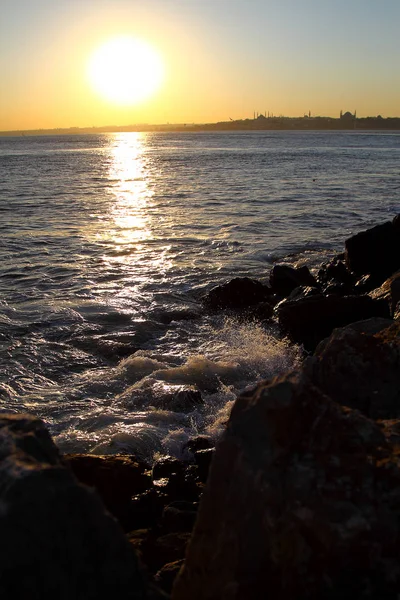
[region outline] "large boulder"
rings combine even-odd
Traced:
[[[305,371],[315,384],[333,400],[343,405],[359,410],[368,417],[375,419],[400,419],[400,324],[384,319],[371,319],[340,329],[336,329],[329,338],[320,343],[313,356],[307,359],[304,366]]]
[[[387,302],[383,299],[374,300],[368,296],[345,296],[316,294],[291,299],[290,297],[278,304],[275,310],[281,327],[296,343],[303,344],[306,349],[312,351],[321,340],[330,335],[334,328],[341,327],[356,321],[374,317],[380,317],[387,318],[391,316]]]
[[[361,414],[334,403],[300,374],[293,373],[272,382],[260,384],[255,391],[239,398],[234,407],[226,430],[216,452],[192,537],[187,551],[185,564],[176,580],[172,600],[258,600],[262,598],[278,598],[282,600],[340,600],[344,598],[397,600],[400,589],[400,571],[398,559],[400,550],[400,472],[397,460],[379,427]]]
[[[44,600],[49,599],[82,600],[117,597],[135,599],[144,599],[150,597],[147,585],[139,568],[136,556],[117,523],[105,509],[96,493],[77,482],[71,471],[62,465],[59,454],[44,425],[39,419],[28,416],[2,414],[0,418],[0,525],[2,550],[0,565],[0,597],[6,599],[18,597]]]
[[[356,274],[372,274],[380,277],[380,283],[400,268],[400,220],[398,215],[392,222],[389,221],[357,234],[353,236],[345,241],[345,259],[347,267]]]
[[[206,307],[212,310],[221,310],[226,309],[238,311],[244,310],[251,306],[264,302],[271,298],[272,292],[269,287],[256,280],[246,277],[241,278],[236,278],[224,284],[216,286],[207,293],[203,301]]]

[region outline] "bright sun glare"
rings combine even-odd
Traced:
[[[125,36],[112,39],[108,41],[94,51],[89,61],[88,72],[90,81],[96,91],[104,98],[116,104],[134,104],[146,99],[153,95],[161,85],[164,75],[164,71],[161,59],[154,49],[144,41],[131,37]]]

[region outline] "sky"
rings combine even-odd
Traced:
[[[254,112],[269,112],[275,115],[300,116],[311,111],[312,115],[338,116],[340,111],[357,111],[357,116],[400,116],[399,36],[400,0],[6,0],[2,0],[0,22],[0,130],[123,125],[146,123],[204,123],[252,117]],[[93,52],[108,40],[120,36],[132,36],[149,44],[162,60],[164,76],[158,90],[149,97],[126,105],[120,105],[96,91],[88,75],[88,61]],[[130,66],[124,66],[128,79]]]

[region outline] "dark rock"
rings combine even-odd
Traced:
[[[161,523],[162,529],[168,532],[190,532],[194,525],[197,513],[197,509],[198,507],[196,502],[192,502],[176,501],[165,507],[162,516]]]
[[[152,475],[153,481],[161,479],[170,477],[172,475],[180,474],[184,472],[185,466],[183,462],[173,457],[169,456],[164,456],[158,460],[154,463],[152,471]]]
[[[208,448],[210,449],[198,450],[195,454],[195,461],[197,465],[199,478],[202,483],[206,483],[208,476],[209,470],[211,463],[215,450]]]
[[[152,571],[157,571],[165,564],[184,559],[187,545],[190,538],[190,533],[184,532],[176,532],[160,536],[154,542],[145,559],[145,563],[149,565]]]
[[[398,302],[395,308],[393,317],[394,317],[395,320],[399,320],[400,318],[400,302]]]
[[[193,453],[199,450],[209,449],[214,447],[214,442],[208,438],[203,436],[199,436],[189,440],[185,445],[183,449],[187,448],[191,453]]]
[[[184,563],[183,559],[164,565],[157,573],[154,579],[161,589],[168,593],[172,591],[173,584],[181,568]]]
[[[1,541],[3,550],[0,563],[0,597],[5,599],[18,597],[44,600],[57,598],[62,600],[79,599],[85,600],[112,597],[143,599],[150,597],[145,581],[139,567],[136,555],[117,523],[104,508],[96,492],[78,483],[71,471],[62,465],[59,454],[44,425],[40,420],[30,416],[2,414],[0,418],[0,519]]]
[[[159,382],[159,385],[153,386],[150,403],[154,407],[175,412],[189,412],[198,407],[204,404],[201,392],[196,386],[167,384],[163,382]],[[144,395],[149,396],[149,390],[143,390]],[[163,388],[163,394],[161,389],[161,388]]]
[[[317,288],[308,286],[300,286],[296,288],[295,288],[286,299],[287,300],[289,301],[300,300],[310,296],[315,296],[320,294],[320,292]],[[285,303],[285,300],[281,301]]]
[[[388,306],[384,300],[374,300],[368,296],[324,296],[320,294],[293,300],[286,300],[277,305],[276,310],[280,326],[296,342],[304,345],[307,350],[313,350],[320,341],[331,334],[334,328],[341,327],[353,322],[373,317],[390,317]]]
[[[158,479],[153,482],[155,488],[167,498],[167,503],[177,500],[196,501],[201,493],[201,485],[199,480],[197,467],[190,465],[183,472],[173,473],[168,477]]]
[[[136,388],[129,388],[119,397],[125,405],[138,407],[145,406],[151,406],[158,409],[185,413],[193,411],[204,403],[201,392],[196,385],[186,385],[169,383],[162,381],[156,381],[151,384]]]
[[[217,448],[184,565],[175,582],[172,600],[256,600],[267,597],[283,600],[340,600],[344,598],[397,600],[400,589],[400,571],[398,564],[400,545],[400,472],[397,459],[379,427],[361,414],[334,403],[300,374],[291,374],[270,383],[260,384],[253,393],[239,398],[232,411],[228,426]]]
[[[71,468],[74,474],[81,483],[95,488],[109,511],[120,521],[121,525],[125,528],[125,520],[130,520],[131,502],[131,497],[143,492],[151,487],[151,478],[146,464],[133,457],[123,455],[103,456],[70,454],[63,457],[64,463]]]
[[[268,300],[272,293],[271,289],[267,286],[256,280],[245,277],[243,278],[236,278],[224,284],[218,286],[210,290],[204,298],[204,303],[207,308],[214,310],[221,310],[225,309],[236,310],[243,310],[249,307]]]
[[[319,287],[314,277],[310,272],[307,266],[296,268],[286,265],[275,265],[270,272],[270,285],[273,293],[277,294],[279,296],[287,297],[294,289],[300,286]]]
[[[379,288],[375,289],[369,293],[369,296],[374,299],[385,299],[388,303],[391,314],[393,315],[397,304],[400,300],[400,271],[399,271],[386,280]]]
[[[314,384],[338,403],[360,411],[367,416],[374,419],[391,419],[400,417],[400,334],[400,326],[383,319],[373,320],[358,323],[359,329],[350,327],[335,330],[330,337],[322,342],[317,348],[315,354],[305,362],[305,371]],[[389,341],[385,338],[394,327],[397,333],[395,337],[389,334]]]
[[[153,465],[153,484],[155,488],[167,498],[166,505],[176,500],[193,501],[197,500],[201,491],[201,485],[198,476],[198,469],[193,465],[188,465],[174,458],[166,456],[160,459]]]
[[[380,286],[381,282],[381,277],[377,277],[376,275],[367,274],[358,279],[354,286],[354,292],[358,294],[365,294],[375,289]]]
[[[272,298],[267,302],[262,302],[256,305],[247,311],[246,317],[254,320],[263,322],[264,321],[268,321],[272,318],[274,310],[274,306],[276,303]],[[270,302],[273,300],[273,303]]]
[[[346,267],[344,263],[340,260],[334,259],[332,262],[320,269],[318,275],[318,279],[322,284],[326,286],[329,282],[333,282],[337,284],[341,284],[343,286],[348,290],[351,289],[355,282],[356,278]]]
[[[366,274],[373,274],[380,278],[380,283],[396,271],[400,269],[400,229],[397,225],[399,219],[396,216],[393,222],[386,222],[365,231],[361,232],[346,240],[345,245],[345,257],[346,265],[350,270],[359,275]]]
[[[106,359],[116,361],[129,356],[138,350],[138,346],[132,342],[129,342],[111,339],[109,337],[102,335],[93,335],[89,337],[78,337],[70,340],[70,344],[91,354],[100,355]]]
[[[169,501],[169,497],[162,490],[155,488],[151,488],[151,489],[135,496],[131,500],[129,514],[129,520],[127,519],[125,530],[130,531],[137,529],[155,527],[158,523],[161,517],[165,505],[167,505]]]
[[[352,290],[348,285],[343,283],[332,280],[324,289],[324,294],[327,295],[337,295],[344,296],[349,294]]]

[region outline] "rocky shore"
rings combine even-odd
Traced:
[[[0,519],[3,551],[0,566],[0,597],[84,599],[114,597],[186,600],[250,600],[269,597],[288,600],[360,598],[398,600],[400,588],[400,215],[392,220],[347,239],[344,251],[314,274],[305,266],[274,265],[268,284],[241,277],[216,287],[204,297],[204,311],[229,311],[240,318],[278,324],[282,334],[305,348],[305,359],[299,370],[260,384],[237,399],[225,431],[216,449],[207,438],[196,437],[187,444],[185,462],[166,456],[151,465],[131,456],[60,455],[41,420],[25,415],[0,415]]]

